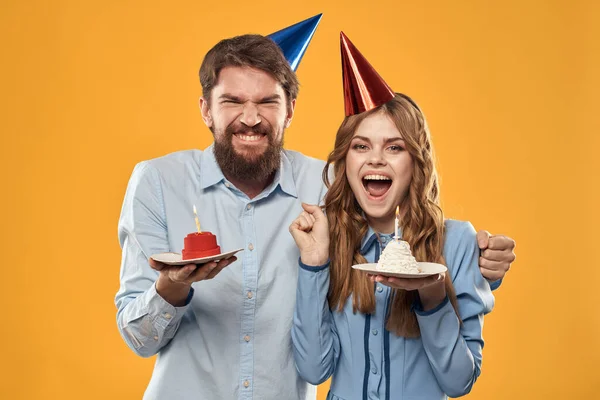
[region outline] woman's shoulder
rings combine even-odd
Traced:
[[[467,240],[476,237],[476,233],[475,229],[472,224],[468,221],[463,221],[451,219],[447,219],[444,221],[445,227],[445,240],[457,240],[462,238]]]
[[[478,259],[478,253],[479,249],[477,244],[476,231],[472,224],[468,221],[463,221],[448,219],[445,222],[444,247],[444,257],[449,268],[451,269],[454,278],[462,264],[469,264]]]

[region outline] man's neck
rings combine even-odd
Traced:
[[[276,172],[273,172],[267,179],[263,180],[240,180],[226,174],[225,175],[226,179],[230,181],[235,187],[247,195],[251,199],[252,199],[259,195],[266,187],[272,183]]]

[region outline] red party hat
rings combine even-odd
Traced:
[[[341,44],[342,70],[344,91],[345,111],[346,116],[358,114],[375,108],[393,99],[395,95],[394,91],[390,88],[377,72],[366,59],[350,41],[345,34],[341,32],[340,40]]]

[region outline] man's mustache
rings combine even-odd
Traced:
[[[253,133],[271,136],[272,130],[269,126],[262,123],[262,122],[258,124],[251,127],[243,124],[234,124],[227,127],[226,132],[229,135],[244,133]]]

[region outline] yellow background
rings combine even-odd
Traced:
[[[518,259],[496,297],[496,309],[486,318],[483,372],[468,399],[592,399],[600,390],[600,303],[595,293],[600,277],[597,249],[599,144],[598,102],[600,55],[599,7],[595,1],[307,1],[180,1],[40,1],[3,1],[0,14],[1,66],[1,185],[2,305],[0,397],[4,399],[140,399],[150,376],[154,360],[138,358],[123,343],[116,328],[113,298],[118,286],[120,251],[115,231],[126,184],[135,162],[182,149],[206,147],[212,140],[196,109],[200,88],[196,73],[206,51],[221,38],[249,32],[267,34],[323,11],[324,17],[297,73],[302,84],[294,122],[286,134],[286,147],[325,159],[343,114],[338,31],[343,30],[393,88],[413,96],[427,114],[439,160],[444,208],[448,217],[470,220],[476,227],[516,238]],[[322,386],[318,397],[323,400],[327,386]]]

